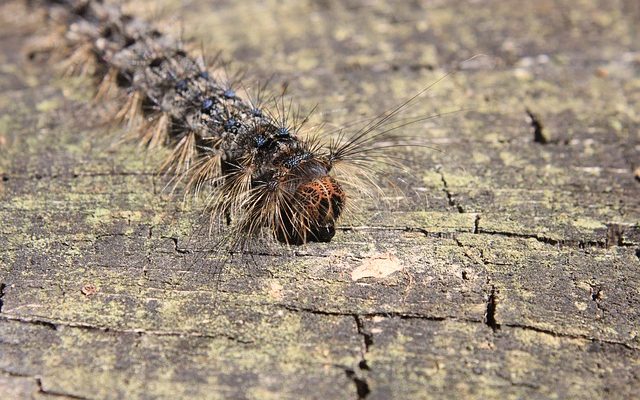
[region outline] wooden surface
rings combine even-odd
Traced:
[[[439,150],[412,148],[402,152],[409,170],[405,175],[390,171],[379,179],[386,191],[383,200],[351,199],[357,209],[330,244],[310,244],[289,251],[269,242],[248,254],[227,257],[210,248],[215,241],[203,228],[198,201],[186,203],[162,190],[167,179],[154,175],[163,154],[147,154],[132,144],[113,145],[122,129],[106,129],[97,123],[104,114],[103,104],[90,104],[90,82],[57,76],[50,63],[25,61],[20,51],[34,36],[35,16],[24,23],[26,9],[13,0],[0,6],[0,378],[1,398],[316,398],[320,399],[457,398],[631,398],[640,391],[640,182],[633,171],[640,166],[640,7],[636,1],[446,1],[424,2],[344,1],[182,2],[164,0],[149,9],[147,1],[129,8],[139,15],[160,15],[161,28],[226,54],[260,80],[271,76],[274,89],[285,85],[304,111],[319,105],[315,119],[339,127],[377,115],[425,87],[469,57],[484,53],[438,84],[403,115],[411,116],[470,109],[403,128],[407,135],[418,135]]]

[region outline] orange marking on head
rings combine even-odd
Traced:
[[[298,197],[304,207],[311,222],[321,226],[334,223],[341,213],[345,198],[345,194],[339,184],[331,176],[324,176],[300,186],[297,191]]]

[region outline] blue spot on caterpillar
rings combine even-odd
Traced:
[[[276,112],[241,99],[234,89],[216,80],[199,59],[191,56],[180,48],[180,42],[121,12],[115,7],[97,0],[42,0],[52,6],[63,7],[66,11],[67,22],[74,34],[65,38],[69,59],[77,63],[95,63],[94,76],[100,83],[97,93],[108,93],[114,88],[127,94],[127,102],[115,118],[127,121],[144,120],[139,133],[139,139],[150,147],[164,145],[171,149],[171,155],[164,165],[165,170],[179,175],[178,180],[186,183],[186,190],[195,194],[208,190],[206,211],[217,218],[230,217],[233,238],[242,241],[266,232],[280,242],[291,245],[300,245],[310,241],[329,242],[335,236],[336,226],[350,200],[347,188],[359,179],[368,179],[368,169],[362,166],[383,156],[389,147],[400,146],[383,140],[391,129],[386,124],[408,104],[430,87],[420,92],[406,102],[351,134],[341,133],[339,137],[322,146],[316,138],[303,138],[301,132],[306,120],[289,119],[284,105],[276,103]]]

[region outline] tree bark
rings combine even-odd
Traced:
[[[355,129],[435,82],[426,94],[404,108],[398,119],[459,111],[399,128],[397,132],[437,148],[409,147],[399,154],[408,171],[387,168],[379,180],[385,194],[367,198],[349,197],[354,210],[331,242],[285,249],[272,242],[259,243],[243,254],[230,255],[214,247],[220,233],[209,234],[201,200],[187,201],[165,189],[168,179],[155,173],[164,154],[147,154],[135,144],[119,140],[123,130],[102,126],[111,106],[91,103],[91,81],[59,76],[51,64],[22,56],[41,22],[16,0],[0,5],[0,363],[1,398],[258,398],[378,399],[397,398],[629,398],[640,392],[640,179],[634,172],[640,165],[640,8],[636,0],[437,2],[332,1],[210,2],[165,0],[158,26],[179,36],[183,30],[197,47],[220,50],[253,77],[272,78],[271,88],[285,87],[303,110],[319,109],[311,121]],[[151,16],[147,1],[128,6],[135,15]]]

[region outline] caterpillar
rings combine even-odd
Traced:
[[[234,233],[229,236],[244,241],[266,234],[287,245],[301,245],[308,242],[330,242],[335,235],[336,225],[353,200],[349,190],[360,191],[371,178],[371,162],[386,158],[388,148],[402,145],[389,140],[389,132],[396,128],[386,128],[390,120],[398,114],[406,102],[352,133],[343,131],[323,143],[320,133],[305,136],[307,117],[301,117],[280,97],[271,98],[271,107],[259,96],[247,99],[238,94],[235,79],[221,80],[214,75],[203,58],[190,55],[181,42],[161,32],[139,19],[121,12],[120,8],[101,0],[41,0],[48,8],[61,10],[64,29],[62,44],[56,49],[67,71],[92,76],[97,83],[96,98],[108,97],[115,92],[123,99],[123,107],[111,117],[115,120],[124,123],[135,132],[138,140],[149,148],[168,146],[171,154],[162,167],[163,171],[175,174],[175,181],[184,183],[185,192],[196,196],[206,192],[205,210],[212,219],[225,219]]]

